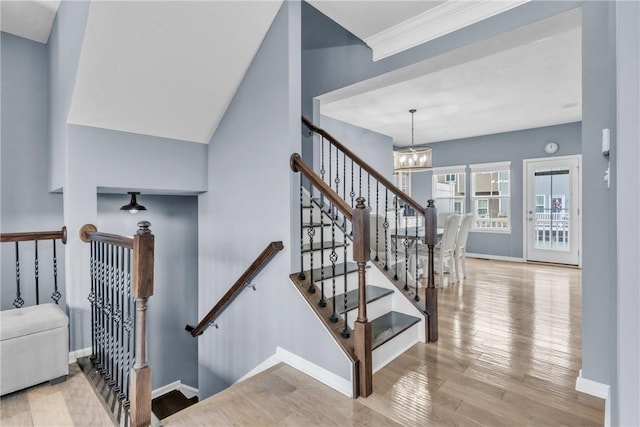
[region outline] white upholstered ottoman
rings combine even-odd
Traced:
[[[57,304],[49,303],[24,308],[0,311],[0,396],[47,381],[62,379],[68,374],[69,342],[68,327],[68,317]]]

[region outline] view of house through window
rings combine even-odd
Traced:
[[[438,212],[445,212],[463,214],[465,213],[465,195],[466,177],[465,166],[459,166],[461,167],[439,168],[433,170],[433,197]]]
[[[473,229],[480,230],[510,231],[510,162],[501,163],[477,165],[471,165],[471,196],[472,212],[475,217]],[[545,200],[536,198],[536,206],[540,205],[541,210],[545,208]]]

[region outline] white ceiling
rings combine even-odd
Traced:
[[[416,16],[445,2],[445,1],[424,0],[420,1],[413,0],[407,1],[400,0],[396,1],[364,0],[343,1],[327,0],[307,0],[310,4],[358,37],[362,40],[366,39]]]
[[[580,11],[576,9],[560,15],[445,55],[424,62],[320,97],[322,114],[393,137],[395,146],[411,145],[411,116],[408,110],[415,107],[415,143],[420,144],[572,122],[581,120],[581,44]]]
[[[60,1],[48,0],[2,0],[0,3],[0,31],[12,34],[42,43],[47,43],[55,16],[60,3]]]
[[[68,119],[69,123],[203,143],[208,143],[222,117],[283,1],[198,1],[192,2],[170,1],[95,1],[91,3],[72,101]]]

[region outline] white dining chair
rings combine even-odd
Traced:
[[[460,277],[467,278],[466,263],[466,249],[469,231],[472,225],[474,216],[471,212],[462,217],[458,231],[454,252],[456,274],[457,282],[460,282]],[[459,268],[461,264],[462,269]]]
[[[370,219],[370,245],[372,253],[372,261],[377,254],[380,262],[386,262],[389,269],[396,263],[396,246],[398,251],[397,256],[397,263],[404,262],[405,258],[405,250],[403,245],[398,243],[395,237],[391,236],[395,234],[395,218],[390,214],[387,215],[388,229],[384,229],[384,224],[385,216],[377,214],[371,214]],[[387,238],[386,247],[386,254],[385,251],[385,233]]]
[[[456,283],[456,273],[454,252],[455,248],[459,225],[461,220],[461,216],[457,214],[450,214],[447,218],[444,224],[444,228],[442,238],[434,248],[434,267],[440,275],[442,287],[444,284],[444,274],[446,267],[450,271],[452,283]],[[422,271],[427,273],[428,249],[425,244],[418,245],[418,262],[423,266]]]

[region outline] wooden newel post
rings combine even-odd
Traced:
[[[354,339],[355,353],[358,360],[358,392],[360,396],[367,397],[372,393],[372,334],[371,323],[367,320],[366,271],[366,264],[370,259],[370,216],[369,211],[366,207],[364,198],[358,197],[356,207],[352,210],[353,240],[353,256],[358,268],[358,293],[359,297],[358,316],[354,325]]]
[[[133,250],[133,271],[132,294],[135,299],[136,314],[135,333],[135,361],[131,373],[131,381],[130,386],[131,400],[130,412],[131,426],[136,427],[149,426],[151,422],[151,369],[148,365],[146,354],[146,314],[148,298],[153,295],[154,270],[154,237],[149,229],[150,223],[145,220],[138,223],[139,229],[134,237]]]
[[[428,249],[428,284],[426,290],[426,301],[427,327],[427,342],[436,342],[438,339],[438,314],[437,291],[435,286],[434,269],[434,247],[437,242],[437,210],[433,199],[429,199],[425,211],[425,243]]]

